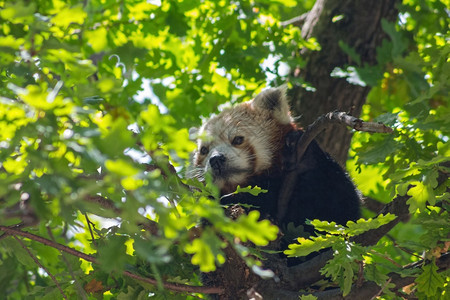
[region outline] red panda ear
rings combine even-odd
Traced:
[[[272,113],[273,117],[277,120],[282,124],[287,124],[292,122],[289,110],[289,106],[286,95],[286,86],[282,86],[277,88],[270,88],[263,91],[254,98],[251,103],[251,107],[255,109],[261,109],[268,110]]]
[[[192,141],[196,141],[198,137],[199,129],[195,127],[191,127],[189,130],[189,139]]]

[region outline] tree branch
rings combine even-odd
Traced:
[[[0,230],[10,235],[17,236],[21,236],[30,239],[59,250],[93,263],[99,264],[96,258],[71,248],[36,235],[30,233],[0,225]],[[174,283],[162,282],[162,286],[166,289],[177,292],[201,293],[208,294],[219,294],[223,293],[224,289],[219,287],[212,287],[194,286],[179,284]],[[138,275],[132,273],[128,271],[123,271],[123,275],[144,282],[154,285],[158,284],[157,280],[152,278],[142,277]]]
[[[280,25],[283,27],[287,27],[285,26],[291,25],[299,27],[302,27],[305,22],[308,15],[308,13],[304,13],[304,14],[282,22],[280,22]]]
[[[362,206],[366,208],[372,212],[377,213],[381,211],[384,208],[385,204],[373,198],[367,196],[363,196],[362,199]]]
[[[110,210],[112,210],[114,213],[119,214],[121,213],[121,210],[115,206],[114,202],[111,200],[101,196],[97,195],[93,196],[89,195],[84,197],[84,201],[85,200],[89,202],[92,202],[97,204],[103,208]]]

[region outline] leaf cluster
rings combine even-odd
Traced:
[[[289,249],[283,252],[290,257],[305,256],[318,251],[331,247],[334,253],[334,257],[325,266],[320,272],[338,283],[344,296],[349,293],[359,268],[360,264],[366,263],[367,260],[371,261],[371,255],[369,247],[363,247],[353,242],[352,237],[359,235],[370,230],[375,229],[390,222],[397,217],[391,214],[380,215],[373,219],[360,219],[356,222],[350,221],[344,226],[331,222],[316,220],[310,221],[309,224],[314,226],[317,235],[306,238],[301,237],[297,239],[298,244],[293,244],[289,245]],[[376,276],[385,279],[386,276],[379,272],[375,272],[369,280],[374,280]],[[371,269],[372,273],[376,269]]]
[[[262,246],[276,238],[277,228],[266,221],[261,221],[256,211],[233,221],[225,216],[214,189],[195,184],[205,191],[199,193],[184,180],[185,164],[196,144],[189,140],[187,128],[200,122],[200,116],[207,116],[225,102],[246,100],[269,83],[284,80],[278,69],[281,64],[300,64],[302,59],[290,55],[299,47],[308,46],[295,27],[280,27],[280,17],[290,15],[297,2],[243,1],[119,1],[1,0],[0,5],[0,211],[1,225],[30,227],[29,231],[54,242],[70,246],[94,257],[99,264],[83,261],[36,242],[23,239],[24,244],[46,269],[41,270],[22,246],[10,236],[5,235],[0,239],[1,275],[0,290],[13,300],[24,295],[77,298],[96,297],[143,298],[151,292],[156,297],[166,297],[171,293],[162,289],[162,282],[200,285],[196,272],[213,270],[224,261],[223,248],[236,238]],[[156,287],[122,276],[124,270],[156,279],[159,283]],[[195,235],[200,220],[207,220],[214,225]],[[244,257],[249,257],[249,251],[244,246],[239,252]]]

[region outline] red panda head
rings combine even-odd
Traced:
[[[237,105],[233,108],[227,109],[206,121],[199,129],[191,130],[191,134],[196,134],[198,147],[193,156],[193,168],[190,175],[202,179],[204,174],[208,171],[212,176],[213,180],[223,194],[235,191],[237,185],[245,185],[248,179],[265,171],[272,168],[281,151],[286,133],[292,129],[293,125],[284,88],[270,88],[260,93],[251,101]]]

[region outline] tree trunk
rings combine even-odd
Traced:
[[[301,55],[307,62],[306,67],[296,72],[304,80],[316,88],[316,92],[310,92],[298,87],[293,90],[291,95],[293,109],[296,114],[301,115],[300,126],[308,126],[319,116],[325,113],[336,110],[347,112],[356,117],[360,116],[361,110],[370,88],[351,84],[341,78],[332,78],[330,74],[334,68],[357,64],[338,46],[340,40],[355,50],[361,59],[361,65],[377,65],[376,49],[387,36],[381,27],[381,20],[386,19],[391,22],[396,20],[398,13],[395,6],[398,1],[394,0],[340,0],[317,0],[313,8],[303,20],[302,35],[305,39],[315,37],[321,46],[321,51],[302,51]],[[337,126],[319,135],[317,140],[324,150],[332,155],[343,167],[347,159],[352,133],[346,128]]]

